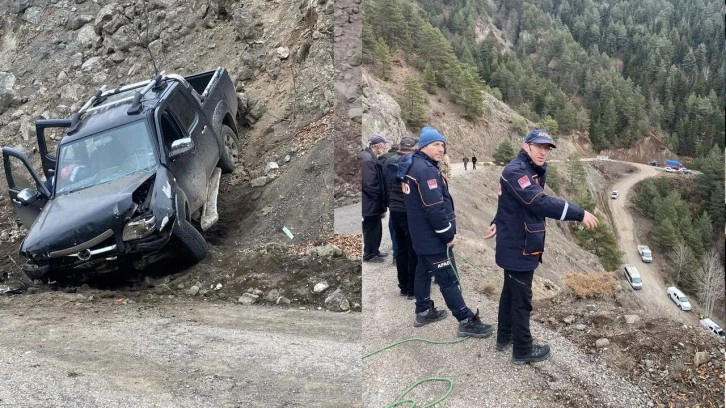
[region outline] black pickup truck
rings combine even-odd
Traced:
[[[217,221],[217,197],[221,174],[234,171],[239,147],[237,123],[238,99],[231,79],[224,67],[186,77],[162,73],[149,80],[108,90],[105,86],[98,90],[82,108],[69,119],[42,119],[35,123],[43,177],[35,171],[27,156],[14,148],[3,147],[2,152],[9,193],[19,223],[29,229],[20,247],[20,254],[26,260],[21,269],[31,278],[44,280],[73,276],[81,278],[115,270],[121,265],[138,269],[169,256],[189,264],[200,261],[208,254],[206,241],[194,224],[205,230]],[[50,134],[62,133],[55,152],[49,151]]]

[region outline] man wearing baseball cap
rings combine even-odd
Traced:
[[[388,203],[382,164],[377,157],[386,151],[387,139],[379,135],[374,135],[368,138],[368,147],[361,151],[362,178],[361,182],[362,194],[362,212],[363,220],[362,224],[363,244],[363,262],[384,262],[383,258],[388,254],[379,251],[382,235],[381,217],[385,214]]]
[[[433,274],[448,308],[459,322],[457,336],[488,337],[493,333],[493,327],[480,321],[479,314],[467,307],[458,284],[458,279],[454,269],[456,265],[452,249],[456,242],[456,224],[453,201],[445,178],[441,176],[438,165],[443,158],[446,140],[439,131],[431,127],[423,127],[419,137],[419,149],[412,155],[401,160],[397,176],[404,181],[402,185],[410,234],[418,259],[414,280],[415,312],[414,327],[418,327],[444,319],[447,315],[446,310],[437,310],[430,296],[431,288],[431,274]]]
[[[513,345],[513,364],[543,361],[550,356],[550,345],[533,344],[529,323],[531,310],[533,272],[542,260],[545,237],[545,218],[582,222],[586,228],[595,228],[599,222],[596,217],[576,204],[545,194],[544,190],[547,168],[546,159],[550,150],[556,147],[550,134],[541,128],[528,133],[518,154],[504,169],[501,176],[497,211],[484,239],[488,239],[496,235],[495,261],[504,271],[504,281],[499,303],[496,348],[500,352]]]

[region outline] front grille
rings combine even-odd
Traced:
[[[77,255],[77,253],[85,249],[92,249],[97,246],[107,246],[100,244],[105,244],[105,240],[106,241],[113,237],[114,232],[110,229],[97,236],[85,242],[70,248],[65,249],[51,252],[50,255],[51,258],[55,258],[70,255]]]

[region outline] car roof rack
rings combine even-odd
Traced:
[[[66,134],[71,134],[78,130],[81,117],[86,113],[102,107],[110,107],[121,103],[125,103],[131,100],[132,104],[126,113],[131,114],[138,113],[141,108],[141,100],[144,94],[153,89],[160,90],[165,86],[163,80],[167,78],[166,73],[163,71],[150,80],[142,81],[108,90],[106,85],[101,86],[88,101],[84,104],[80,110],[72,115],[71,120],[71,125]],[[99,104],[111,96],[142,87],[145,87],[140,91],[135,92],[133,96],[117,100],[103,105]]]

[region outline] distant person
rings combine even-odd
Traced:
[[[467,157],[466,155],[463,159],[464,168],[465,172],[467,169],[467,165],[469,161],[468,155]]]
[[[397,155],[388,159],[384,166],[384,174],[389,194],[389,206],[390,214],[389,218],[392,222],[394,233],[398,242],[398,252],[394,254],[400,295],[410,299],[414,299],[414,280],[417,261],[417,255],[413,247],[409,230],[404,195],[400,181],[396,176],[398,164],[403,157],[412,153],[417,147],[418,140],[412,137],[402,137]]]
[[[456,225],[453,200],[449,192],[446,179],[441,176],[438,166],[443,158],[446,140],[436,129],[424,126],[419,137],[419,148],[412,156],[404,156],[399,163],[397,177],[403,181],[402,188],[406,207],[409,230],[418,259],[415,273],[414,292],[416,301],[414,327],[418,327],[444,319],[447,315],[446,310],[437,310],[430,296],[431,287],[432,272],[447,306],[458,321],[458,336],[487,337],[493,333],[493,327],[480,321],[478,309],[475,313],[465,304],[454,269],[456,265],[452,249],[456,242]]]
[[[477,160],[476,156],[472,156],[471,163],[472,161],[472,169],[475,170],[476,170],[476,166]]]
[[[598,220],[594,215],[575,204],[543,193],[547,169],[546,158],[549,151],[556,147],[550,135],[545,130],[537,129],[527,135],[517,156],[505,166],[501,176],[497,211],[484,239],[488,239],[496,235],[496,248],[495,257],[497,265],[504,269],[504,281],[499,304],[496,349],[502,351],[513,345],[513,364],[521,364],[546,360],[550,354],[550,346],[534,344],[530,332],[530,314],[532,310],[532,283],[534,271],[542,260],[545,235],[545,218],[580,221],[589,229],[597,227]]]
[[[363,242],[363,262],[384,262],[383,258],[389,254],[379,251],[382,235],[382,224],[381,220],[386,215],[387,199],[383,169],[383,164],[377,159],[386,149],[387,140],[379,135],[374,135],[368,138],[368,147],[361,152],[362,178],[361,184],[362,192],[362,212],[363,220],[362,224]]]

